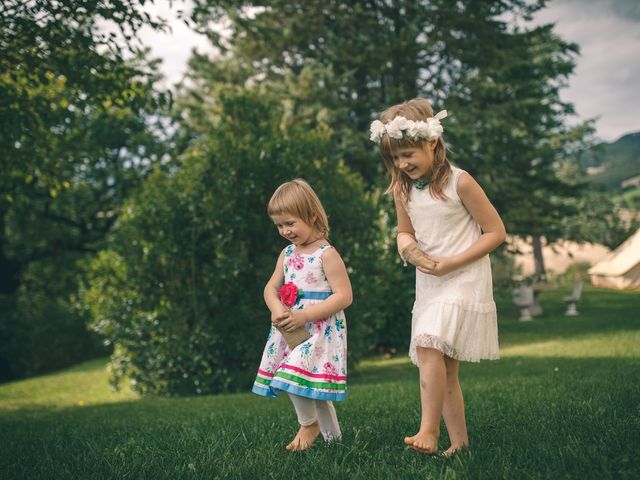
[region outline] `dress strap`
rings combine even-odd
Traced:
[[[323,251],[329,248],[333,248],[333,246],[329,244],[323,244],[314,251],[311,255],[316,256],[316,255],[320,256]]]
[[[319,256],[324,250],[329,248],[333,248],[333,246],[329,244],[323,244],[311,253],[310,254],[306,254],[304,255],[315,256]],[[295,244],[291,244],[289,245],[283,249],[285,257],[288,257],[292,255],[295,251]]]
[[[452,176],[451,180],[447,189],[450,191],[446,192],[451,195],[455,199],[459,199],[459,196],[457,192],[457,187],[460,176],[462,173],[466,173],[466,171],[457,167],[452,167]]]
[[[457,184],[457,183],[459,176],[466,171],[458,167],[452,166],[452,177],[454,185]]]

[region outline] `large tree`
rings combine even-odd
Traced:
[[[154,141],[148,131],[147,118],[164,99],[151,90],[157,77],[153,65],[144,60],[141,48],[133,43],[133,36],[145,23],[158,28],[163,24],[147,17],[143,10],[144,1],[129,0],[107,4],[90,0],[74,1],[30,1],[6,0],[0,7],[0,73],[0,171],[0,251],[1,293],[12,293],[18,286],[20,273],[30,261],[63,250],[85,250],[113,224],[111,205],[121,197],[134,177],[139,175],[138,167],[153,158]],[[69,230],[75,234],[47,242],[45,237],[66,235]],[[40,241],[30,241],[35,235]]]
[[[452,114],[444,123],[453,161],[477,177],[504,217],[510,233],[523,236],[545,236],[551,240],[567,234],[562,218],[576,214],[576,203],[569,200],[581,195],[583,184],[565,181],[557,174],[557,164],[588,144],[589,124],[567,128],[567,117],[573,114],[573,106],[561,101],[559,93],[574,68],[578,47],[557,37],[552,25],[530,26],[527,21],[547,2],[520,0],[459,1],[435,0],[386,2],[382,0],[360,1],[293,1],[277,0],[268,2],[197,0],[193,18],[205,31],[212,21],[226,20],[231,35],[209,34],[220,50],[252,72],[251,81],[287,85],[294,78],[310,77],[301,89],[289,89],[288,98],[299,112],[311,104],[321,104],[339,139],[335,148],[351,167],[360,172],[372,185],[379,182],[382,164],[368,141],[367,129],[374,113],[391,104],[417,96],[429,97],[436,109],[447,108]]]
[[[144,11],[145,0],[126,0],[115,2],[40,0],[5,0],[0,6],[0,202],[0,294],[4,299],[0,314],[0,335],[3,339],[0,361],[5,357],[5,366],[0,375],[31,373],[60,365],[59,361],[15,361],[15,356],[33,348],[26,345],[40,343],[39,349],[48,356],[46,340],[56,333],[56,322],[46,316],[47,310],[60,310],[58,321],[70,323],[69,318],[76,318],[74,327],[68,332],[83,341],[84,321],[74,316],[70,295],[74,289],[77,263],[95,252],[115,222],[119,205],[162,154],[161,142],[153,126],[168,96],[153,89],[158,77],[154,63],[145,59],[145,51],[136,41],[136,34],[143,25],[161,29],[162,22],[150,18]],[[40,342],[27,340],[39,329],[34,325],[40,321],[48,323]],[[10,367],[6,366],[6,356],[11,356]]]

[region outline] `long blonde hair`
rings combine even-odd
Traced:
[[[419,139],[412,139],[405,135],[399,139],[392,138],[386,134],[381,137],[379,148],[383,158],[385,166],[391,175],[391,181],[385,193],[398,193],[405,204],[408,200],[413,181],[405,175],[393,164],[393,152],[403,148],[421,148],[426,150],[426,144],[429,140]],[[435,198],[444,199],[448,198],[443,191],[451,175],[451,166],[446,156],[446,146],[442,136],[438,136],[434,152],[434,160],[431,170],[431,176],[428,187],[431,195]],[[380,121],[385,124],[391,121],[397,116],[402,116],[412,121],[424,121],[433,116],[433,109],[428,100],[421,98],[415,98],[403,103],[391,106],[382,112],[379,117]]]
[[[277,188],[268,203],[267,212],[269,216],[284,214],[289,214],[299,218],[307,224],[313,227],[323,238],[327,239],[329,234],[329,229],[328,218],[319,198],[311,186],[303,179],[298,178],[284,183]]]

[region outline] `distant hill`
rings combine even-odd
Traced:
[[[583,165],[593,172],[597,172],[589,176],[592,182],[596,184],[603,185],[614,190],[619,191],[623,190],[621,185],[623,181],[640,175],[640,132],[636,132],[625,135],[613,143],[602,143],[593,148],[589,154],[582,161]]]

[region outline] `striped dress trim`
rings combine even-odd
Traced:
[[[281,390],[309,398],[324,400],[338,401],[346,399],[346,376],[310,372],[295,366],[283,364],[275,374],[259,369],[251,392],[264,396],[273,397],[277,396],[276,390]]]
[[[346,391],[337,393],[333,392],[323,392],[297,386],[281,382],[276,379],[268,386],[262,386],[255,382],[252,388],[252,392],[259,395],[267,397],[277,397],[276,390],[280,390],[300,396],[317,400],[334,401],[341,401],[346,399]]]

